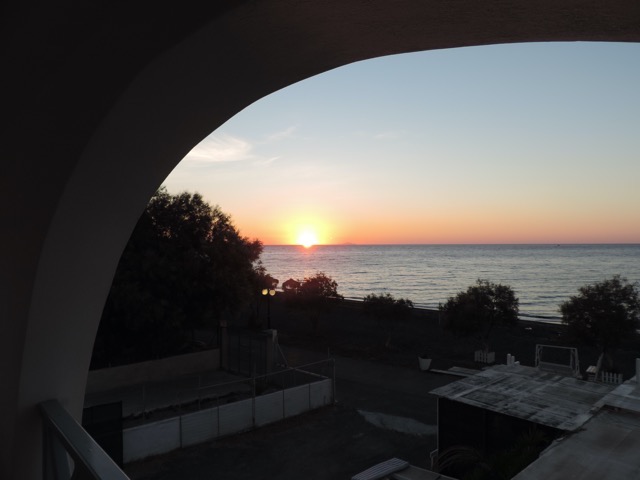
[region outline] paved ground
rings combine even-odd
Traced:
[[[417,368],[404,368],[345,358],[336,357],[337,404],[246,433],[221,439],[128,465],[124,470],[133,479],[159,479],[164,480],[217,478],[232,479],[329,479],[348,478],[378,462],[394,457],[402,458],[418,466],[429,467],[429,452],[435,448],[436,400],[428,392],[434,388],[455,381],[455,377],[421,371]],[[320,354],[292,348],[283,348],[291,365],[299,365],[322,358]]]

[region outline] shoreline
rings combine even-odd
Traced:
[[[518,315],[518,322],[538,323],[563,327],[563,324],[560,317],[550,317],[530,315]],[[419,305],[414,304],[414,310],[421,311],[431,314],[438,315],[440,310]],[[356,305],[361,305],[365,302],[361,299],[346,297],[341,301],[350,302]]]
[[[272,277],[280,279],[282,283],[290,278],[302,279],[316,272],[323,272],[338,283],[338,292],[348,299],[359,301],[370,294],[390,293],[396,298],[409,298],[416,308],[436,310],[450,298],[465,290],[480,278],[511,287],[519,301],[519,320],[561,325],[560,306],[578,293],[580,288],[618,274],[630,280],[640,282],[640,263],[632,261],[640,258],[640,250],[636,244],[567,244],[561,247],[532,244],[414,245],[394,244],[392,245],[318,246],[316,250],[293,246],[266,247],[261,257],[263,265]]]
[[[308,313],[287,306],[283,299],[276,296],[271,304],[271,325],[277,331],[282,344],[323,352],[332,352],[342,356],[411,368],[417,368],[419,356],[426,352],[433,358],[432,368],[445,370],[454,366],[479,369],[487,365],[475,363],[474,352],[482,346],[477,337],[457,337],[441,327],[438,310],[419,308],[414,308],[409,319],[396,322],[392,319],[382,322],[366,315],[362,307],[363,301],[346,299],[337,303],[329,311],[322,313],[315,328]],[[505,363],[507,354],[513,355],[525,365],[535,365],[536,345],[577,346],[566,337],[566,326],[558,324],[520,319],[516,325],[495,327],[489,340],[491,351],[495,351],[496,363]],[[581,364],[587,366],[596,363],[598,351],[590,347],[580,346]],[[635,368],[635,361],[629,362],[622,362],[630,368]]]

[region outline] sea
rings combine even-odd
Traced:
[[[261,259],[268,273],[279,280],[279,285],[290,278],[300,280],[322,272],[337,282],[339,294],[348,299],[362,300],[366,295],[388,293],[397,298],[408,298],[418,308],[437,309],[439,304],[481,279],[510,286],[519,299],[520,319],[556,323],[561,321],[559,305],[578,293],[579,287],[619,275],[631,282],[640,282],[640,244],[574,245],[546,245],[318,245],[307,249],[300,246],[265,246]]]

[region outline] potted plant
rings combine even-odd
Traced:
[[[429,355],[428,353],[423,353],[418,356],[419,366],[420,370],[425,371],[430,369],[431,362],[432,360]]]

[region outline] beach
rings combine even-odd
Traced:
[[[481,368],[481,364],[474,361],[474,351],[480,348],[479,340],[472,338],[460,338],[441,328],[439,311],[419,308],[414,308],[408,320],[384,325],[363,314],[362,302],[345,300],[337,303],[331,310],[321,314],[316,332],[305,313],[288,307],[281,297],[275,296],[271,304],[271,323],[278,333],[280,343],[329,354],[334,353],[342,356],[378,362],[401,367],[418,368],[418,355],[427,354],[432,360],[432,368],[444,370],[455,366],[467,368]],[[568,336],[564,325],[522,320],[514,327],[499,326],[494,328],[489,339],[490,350],[495,352],[496,363],[506,363],[507,354],[514,355],[516,360],[525,365],[535,366],[536,345],[564,346],[577,348],[582,373],[590,365],[596,364],[600,352],[595,348],[578,342]],[[635,375],[635,358],[640,355],[640,341],[636,338],[631,338],[612,354],[615,365],[623,374],[625,379]],[[390,338],[389,347],[384,347],[388,334]]]

